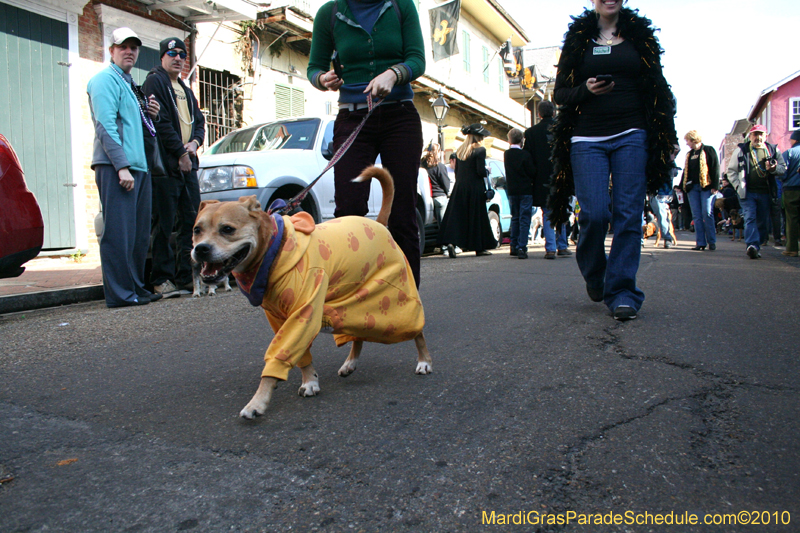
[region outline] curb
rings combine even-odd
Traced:
[[[103,285],[92,285],[88,286],[28,293],[0,297],[0,314],[5,314],[86,302],[104,299]]]

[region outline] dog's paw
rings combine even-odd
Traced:
[[[264,414],[266,410],[268,404],[258,405],[251,401],[251,402],[246,405],[244,409],[240,412],[239,416],[244,419],[251,420],[255,418]]]
[[[196,291],[192,293],[192,298],[198,298],[202,297],[202,293],[198,291]]]
[[[416,368],[415,373],[419,375],[426,375],[432,373],[432,364],[427,362],[419,362]]]
[[[208,296],[216,296],[216,288],[214,287],[209,287],[208,292]]]
[[[357,361],[346,361],[340,368],[338,371],[338,375],[341,377],[347,377],[357,370]]]
[[[310,397],[315,396],[321,391],[318,381],[311,381],[301,385],[298,390],[298,395],[305,397]]]

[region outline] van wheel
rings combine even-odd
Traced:
[[[497,247],[499,247],[501,242],[502,236],[502,230],[499,215],[493,211],[489,211],[488,213],[490,225],[493,234],[497,242]]]

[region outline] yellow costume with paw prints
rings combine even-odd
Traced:
[[[365,217],[341,217],[316,226],[308,213],[300,213],[291,217],[282,216],[283,224],[272,220],[277,232],[283,225],[283,233],[279,249],[271,265],[259,265],[247,272],[235,275],[242,290],[254,305],[259,305],[257,292],[251,293],[251,288],[259,284],[259,270],[266,275],[266,289],[260,303],[275,333],[265,355],[265,365],[261,376],[285,380],[293,366],[304,367],[311,363],[310,347],[323,326],[332,329],[337,346],[357,339],[388,344],[414,339],[424,328],[424,312],[410,268],[404,255],[383,225]]]

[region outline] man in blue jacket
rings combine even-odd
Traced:
[[[119,28],[112,33],[111,64],[90,79],[87,87],[90,109],[95,128],[94,146],[91,166],[95,173],[104,219],[104,230],[99,240],[105,299],[108,307],[119,307],[148,304],[162,296],[152,294],[144,288],[144,271],[149,239],[151,211],[151,183],[145,151],[144,135],[155,136],[155,130],[150,115],[156,113],[157,105],[153,100],[147,101],[133,82],[130,73],[138,58],[141,41],[131,28]]]
[[[783,185],[783,200],[786,217],[786,250],[781,253],[785,256],[798,257],[798,240],[800,236],[800,129],[792,133],[790,140],[791,148],[783,154],[787,166],[786,173],[780,177]]]
[[[168,175],[153,180],[153,232],[151,281],[156,292],[166,297],[179,296],[182,289],[187,294],[192,286],[191,255],[192,243],[192,230],[200,201],[197,149],[203,144],[205,133],[205,121],[194,94],[180,77],[187,59],[187,48],[183,41],[175,36],[164,40],[160,42],[161,65],[150,71],[143,85],[144,94],[154,95],[161,105],[156,125],[163,162]],[[173,251],[170,239],[177,215],[178,221],[177,250]]]

